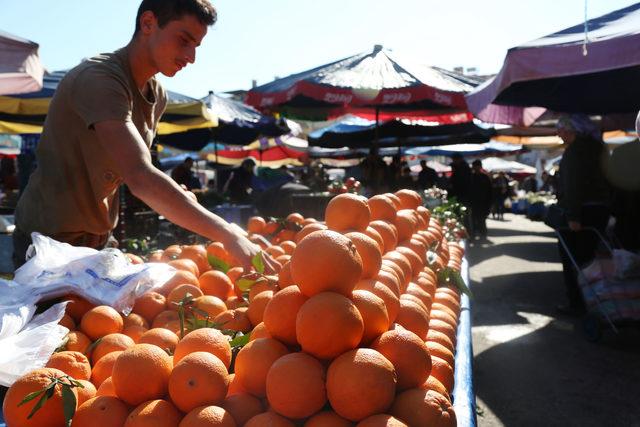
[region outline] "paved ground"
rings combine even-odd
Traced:
[[[474,296],[473,311],[474,376],[477,398],[479,426],[640,426],[640,330],[631,328],[622,330],[620,336],[608,331],[599,343],[589,343],[584,338],[579,319],[557,315],[555,307],[565,301],[556,241],[551,230],[542,223],[532,222],[521,216],[507,215],[504,221],[488,221],[490,243],[473,245],[467,250]]]

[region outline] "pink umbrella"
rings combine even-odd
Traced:
[[[18,37],[5,32],[0,31],[0,95],[18,94],[39,91],[43,84],[44,68],[41,63],[38,54],[38,44]]]

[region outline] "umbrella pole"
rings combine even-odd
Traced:
[[[378,146],[379,136],[379,117],[380,107],[376,105],[375,114],[375,127],[374,142],[374,146],[377,147]]]

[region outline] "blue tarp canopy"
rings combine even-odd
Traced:
[[[329,148],[349,147],[353,148],[384,147],[438,145],[450,144],[454,142],[475,143],[487,142],[496,132],[492,129],[481,128],[472,122],[467,122],[455,124],[442,124],[421,120],[397,119],[380,122],[377,128],[378,139],[376,141],[376,122],[358,117],[352,116],[347,116],[327,127],[312,132],[308,138],[310,146],[315,146]]]

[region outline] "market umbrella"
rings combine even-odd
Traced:
[[[536,168],[515,161],[511,161],[496,157],[490,157],[482,159],[482,167],[488,172],[494,173],[501,172],[520,175],[532,175],[536,173]]]
[[[15,133],[40,133],[52,98],[60,82],[69,70],[62,70],[45,74],[42,88],[35,92],[12,95],[0,96],[0,125]],[[194,129],[209,129],[217,125],[217,119],[210,114],[205,104],[198,100],[172,91],[167,91],[168,102],[166,110],[161,119],[158,131],[160,135],[179,133]]]
[[[482,144],[462,144],[446,145],[431,147],[426,147],[412,148],[405,150],[405,155],[420,156],[446,156],[450,157],[457,154],[468,156],[497,155],[511,155],[515,154],[522,149],[522,146],[511,144],[507,144],[496,142],[489,142]]]
[[[214,140],[225,144],[244,145],[252,142],[262,137],[276,137],[290,133],[292,130],[289,125],[294,123],[284,119],[277,119],[272,116],[264,115],[249,105],[227,98],[209,92],[202,100],[207,106],[211,113],[217,117],[220,125],[216,128],[212,134]]]
[[[279,146],[261,150],[236,148],[236,149],[218,150],[216,154],[210,153],[207,154],[201,153],[202,157],[210,161],[218,164],[238,166],[245,160],[251,158],[260,166],[265,167],[276,168],[285,165],[301,165],[301,159],[308,154],[304,151],[295,150],[284,146]]]
[[[345,146],[356,148],[370,147],[377,137],[377,147],[398,146],[434,145],[458,142],[479,143],[488,141],[494,133],[492,129],[484,129],[471,122],[451,124],[442,124],[435,122],[422,120],[400,119],[385,120],[377,123],[373,121],[353,116],[347,116],[329,126],[309,133],[309,145],[330,148],[339,148]]]
[[[501,70],[494,78],[484,83],[466,96],[469,110],[485,122],[524,125],[530,125],[548,109],[560,112],[601,114],[638,112],[640,106],[640,3],[635,4],[513,48],[508,51]]]
[[[341,116],[349,113],[361,115],[367,114],[377,120],[397,117],[401,113],[416,119],[425,115],[434,116],[439,115],[441,123],[469,122],[472,118],[466,112],[465,93],[470,92],[479,82],[473,78],[439,68],[426,65],[410,57],[406,57],[377,45],[372,51],[362,53],[328,64],[305,71],[253,88],[248,92],[246,102],[262,111],[277,111],[288,117],[313,120],[324,120]]]
[[[39,44],[33,42],[2,31],[0,31],[0,95],[13,94],[17,94],[36,91],[42,87],[44,68],[40,61],[38,53]]]

